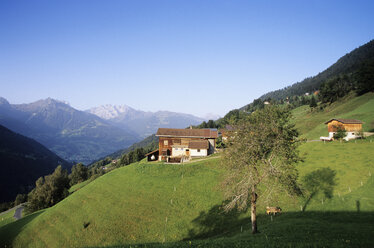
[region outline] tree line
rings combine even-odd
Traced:
[[[51,174],[38,178],[35,183],[35,187],[27,194],[19,194],[17,195],[13,204],[15,206],[27,202],[26,207],[26,212],[30,213],[42,209],[52,206],[59,202],[69,195],[69,191],[70,187],[76,184],[80,183],[89,179],[93,179],[105,173],[103,169],[99,169],[96,167],[87,167],[81,163],[72,166],[71,173],[70,173],[60,165]],[[7,208],[10,208],[12,205],[8,204]]]

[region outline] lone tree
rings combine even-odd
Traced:
[[[241,120],[234,126],[234,130],[229,134],[228,145],[227,149],[223,152],[222,163],[227,169],[227,174],[223,180],[222,185],[225,195],[229,202],[225,207],[226,212],[237,207],[240,210],[246,210],[250,204],[251,210],[252,234],[257,233],[256,209],[257,200],[261,197],[265,202],[271,199],[273,194],[280,190],[284,190],[291,195],[300,194],[301,192],[296,182],[298,175],[295,164],[301,160],[296,149],[299,143],[298,132],[289,121],[291,113],[284,108],[273,106],[266,106],[264,109],[255,111],[250,115]]]

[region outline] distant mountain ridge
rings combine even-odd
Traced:
[[[86,112],[94,114],[109,121],[118,127],[130,130],[138,134],[142,138],[146,137],[155,133],[159,127],[164,127],[185,128],[191,125],[195,125],[201,123],[205,119],[188,114],[166,111],[148,112],[137,110],[126,105],[112,105],[108,104],[86,110]]]
[[[85,111],[98,116],[103,119],[109,120],[110,119],[115,118],[122,114],[126,114],[131,112],[135,112],[136,110],[126,105],[117,105],[105,104],[107,105],[103,105],[96,107],[91,108],[88,110]]]
[[[64,102],[49,98],[31,103],[27,104],[11,104],[4,98],[0,98],[0,123],[11,130],[35,139],[68,161],[82,162],[87,163],[111,153],[129,146],[139,140],[139,136],[135,133],[125,129],[117,127],[111,123],[87,112],[76,110]]]
[[[13,132],[0,124],[0,202],[7,201],[13,201],[18,193],[28,193],[30,189],[34,186],[35,181],[40,177],[51,173],[58,165],[62,165],[65,168],[70,170],[72,164],[70,164],[49,150],[44,146],[34,140]]]

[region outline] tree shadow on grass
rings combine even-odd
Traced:
[[[12,247],[12,242],[14,239],[22,230],[26,225],[39,215],[45,211],[46,210],[42,210],[28,215],[14,222],[8,224],[4,226],[0,227],[0,247]]]
[[[259,227],[262,232],[253,236],[248,230],[248,224],[245,232],[241,236],[240,229],[240,219],[237,227],[238,221],[234,214],[233,223],[229,223],[229,218],[223,222],[222,217],[214,218],[213,225],[207,225],[206,220],[211,218],[206,218],[208,214],[216,211],[209,212],[199,215],[201,221],[202,227],[194,230],[201,230],[200,236],[186,240],[162,243],[148,243],[128,244],[109,246],[103,246],[107,248],[121,247],[126,248],[172,248],[210,247],[214,248],[233,247],[243,248],[250,247],[274,247],[283,248],[296,247],[300,248],[315,247],[373,247],[374,239],[373,233],[374,212],[337,211],[325,212],[320,211],[296,212],[289,212],[283,213],[275,218],[271,221],[269,216],[262,214],[258,216],[261,221]],[[226,229],[232,228],[232,231],[226,232],[224,227],[220,228],[216,225],[220,223],[228,225]]]
[[[305,211],[307,207],[311,201],[317,194],[322,193],[326,198],[331,199],[333,196],[333,191],[336,184],[336,171],[331,169],[327,167],[328,168],[322,168],[311,172],[305,175],[302,179],[302,183],[304,190],[305,201],[301,211]]]
[[[216,236],[229,236],[242,230],[243,226],[250,223],[250,218],[245,218],[241,217],[242,213],[240,213],[236,208],[228,212],[224,211],[223,207],[227,202],[225,201],[220,204],[214,206],[207,212],[204,211],[200,212],[199,216],[192,221],[195,227],[189,230],[189,235],[184,240],[201,239],[208,238]]]

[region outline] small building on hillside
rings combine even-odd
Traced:
[[[218,131],[211,129],[181,129],[163,128],[159,128],[156,134],[157,137],[159,137],[159,160],[168,160],[169,158],[182,157],[198,157],[207,156],[215,152],[216,139],[218,136]]]
[[[344,139],[347,141],[353,139],[359,138],[360,136],[359,132],[362,132],[362,126],[363,122],[359,120],[351,119],[336,119],[334,118],[324,123],[328,126],[329,137],[320,137],[321,140],[333,140],[334,134],[340,129],[345,131],[346,132],[346,136]]]
[[[157,150],[159,149],[155,150],[144,155],[147,157],[147,161],[157,161],[159,156],[159,150]]]
[[[222,141],[225,142],[227,142],[229,136],[231,132],[233,132],[234,129],[233,126],[229,125],[226,125],[225,128],[220,129],[218,134],[222,137]]]

